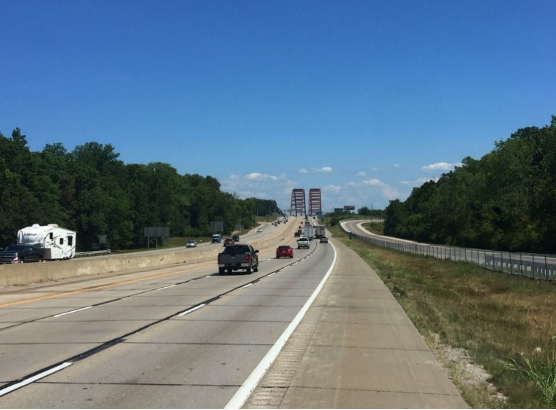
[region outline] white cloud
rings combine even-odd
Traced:
[[[278,180],[278,177],[274,176],[275,175],[264,174],[253,172],[255,173],[253,173],[246,175],[246,178],[250,180],[271,180],[275,181]]]
[[[336,185],[327,185],[329,186],[325,186],[323,189],[324,192],[334,192],[336,193],[340,191],[341,189],[341,187]]]
[[[222,180],[222,190],[228,192],[237,194],[239,198],[243,199],[253,197],[264,199],[273,199],[277,201],[279,205],[286,202],[288,193],[291,193],[291,189],[297,185],[297,182],[288,180],[285,174],[277,175],[273,175],[255,172],[244,175],[233,174]],[[276,193],[279,193],[278,198]]]
[[[463,164],[459,163],[451,163],[442,162],[438,163],[432,164],[422,167],[422,170],[427,171],[448,171],[458,166],[460,166]]]
[[[377,179],[370,179],[368,180],[362,181],[363,184],[369,186],[379,187],[383,187],[387,185],[386,184]]]
[[[408,181],[400,181],[400,184],[404,185],[408,185],[411,183]]]
[[[303,174],[314,173],[332,173],[333,171],[334,170],[330,167],[326,166],[325,167],[317,168],[306,169],[306,168],[299,169],[298,172]]]
[[[400,168],[400,165],[396,163],[396,164],[393,165],[394,168]]]
[[[361,171],[357,173],[357,176],[364,177],[368,174],[364,171]]]
[[[388,186],[384,186],[382,190],[382,194],[386,199],[391,200],[398,199],[400,196],[400,192],[396,189],[392,187]]]
[[[373,193],[378,193],[383,199],[390,200],[400,198],[400,193],[397,189],[392,187],[388,184],[381,181],[375,178],[376,179],[370,179],[358,182],[351,181],[346,183],[347,191],[354,194],[352,197],[351,202],[363,203],[367,197]],[[356,197],[360,197],[359,201]]]

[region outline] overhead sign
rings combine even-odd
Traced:
[[[355,210],[355,206],[347,205],[345,205],[344,208],[345,211],[348,211]]]

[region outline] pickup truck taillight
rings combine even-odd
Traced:
[[[251,257],[249,254],[246,254],[245,257],[245,261],[248,262],[250,261]]]
[[[218,254],[218,263],[220,263],[221,259],[221,254]]]

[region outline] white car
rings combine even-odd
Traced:
[[[322,236],[320,239],[320,243],[328,243],[328,238],[326,236]]]
[[[257,232],[261,233],[259,232],[262,232],[262,228],[258,228],[257,231]]]
[[[186,248],[193,248],[197,246],[197,245],[196,241],[192,240],[190,241],[188,241],[186,245]]]
[[[298,245],[298,249],[305,248],[309,249],[310,247],[310,243],[308,238],[306,237],[300,237],[297,241]]]

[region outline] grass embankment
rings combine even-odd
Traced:
[[[364,223],[363,226],[364,228],[373,233],[381,235],[384,233],[384,222],[380,221],[382,222],[374,222]]]
[[[473,407],[551,408],[556,406],[556,286],[551,283],[540,283],[525,278],[489,271],[467,263],[438,260],[430,257],[411,255],[381,248],[355,240],[350,239],[336,226],[330,229],[335,238],[340,240],[355,251],[375,270],[392,292],[415,325],[433,349],[438,343],[458,349],[465,349],[474,363],[482,366],[491,375],[490,382],[508,398],[507,402],[497,399],[481,385],[474,384],[464,377],[457,359],[444,361],[468,404]]]

